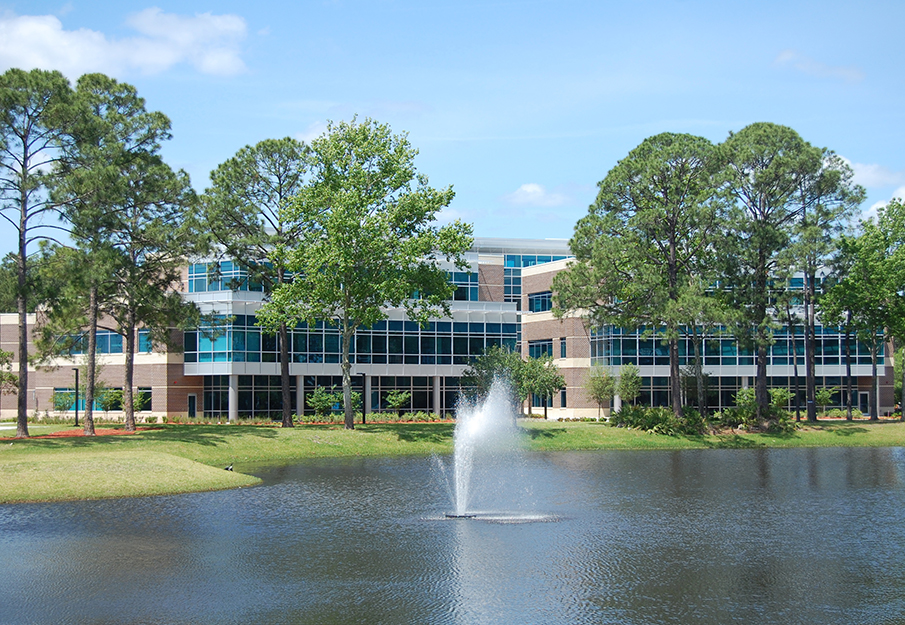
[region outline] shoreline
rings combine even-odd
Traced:
[[[0,504],[44,502],[175,494],[242,487],[261,483],[258,478],[243,473],[243,467],[264,464],[289,464],[318,458],[447,454],[452,452],[454,422],[407,422],[399,423],[371,423],[345,431],[341,424],[321,425],[302,424],[295,427],[158,424],[123,437],[122,427],[104,423],[111,435],[87,437],[77,435],[74,426],[29,424],[35,436],[27,439],[4,438],[0,443]],[[817,447],[905,447],[905,423],[897,420],[820,420],[815,423],[800,421],[800,428],[790,433],[753,433],[739,430],[716,434],[688,436],[669,436],[609,426],[602,422],[567,422],[519,419],[527,451],[734,449]],[[5,422],[1,430],[11,429]]]

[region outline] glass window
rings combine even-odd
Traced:
[[[543,292],[533,293],[528,295],[528,308],[529,312],[541,312],[550,311],[552,308],[552,291],[545,291]]]
[[[552,355],[553,350],[552,339],[547,340],[529,341],[529,356],[533,358],[538,358],[547,355]]]

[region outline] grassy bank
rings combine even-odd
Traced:
[[[451,453],[454,423],[404,423],[400,424],[368,424],[347,432],[337,425],[305,425],[290,429],[259,426],[199,425],[164,425],[129,435],[0,440],[0,503],[130,496],[199,491],[252,485],[258,480],[241,474],[243,467],[262,462],[287,463],[318,457],[415,455]],[[905,422],[823,421],[788,434],[775,435],[737,432],[708,436],[664,436],[594,423],[564,423],[527,420],[520,422],[528,449],[538,451],[591,450],[863,446],[905,446]],[[70,429],[62,426],[29,427],[34,435]],[[234,472],[223,471],[226,465],[234,465]],[[0,436],[15,433],[0,430]]]

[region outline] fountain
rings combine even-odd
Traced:
[[[498,377],[494,381],[488,396],[481,402],[462,402],[457,411],[457,420],[454,436],[452,495],[454,511],[445,515],[449,518],[474,518],[478,514],[469,508],[474,494],[475,472],[480,469],[485,469],[480,476],[482,487],[493,487],[495,481],[485,474],[489,471],[497,472],[513,468],[514,460],[518,453],[518,431],[511,402],[511,391],[508,381]]]

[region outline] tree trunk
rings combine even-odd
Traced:
[[[768,283],[767,258],[764,251],[760,250],[758,256],[758,263],[754,273],[755,286],[756,290],[755,315],[757,322],[756,336],[757,360],[756,365],[755,388],[756,418],[759,425],[763,425],[769,412],[770,403],[767,380],[768,341],[766,325],[768,302]]]
[[[698,328],[695,326],[692,331],[693,335],[694,363],[697,391],[697,402],[700,415],[705,419],[708,411],[708,406],[704,381],[703,364],[701,350],[701,342],[703,339],[703,328],[700,335],[698,335]]]
[[[348,326],[348,322],[344,320],[342,343],[342,379],[343,395],[344,417],[344,427],[349,430],[354,429],[354,415],[351,397],[351,371],[350,352],[352,333]]]
[[[122,329],[125,339],[125,356],[124,379],[122,394],[122,407],[125,417],[125,431],[136,431],[134,411],[133,390],[135,343],[135,328],[134,313],[130,312],[126,326]]]
[[[853,383],[851,367],[851,333],[850,326],[852,313],[848,310],[845,331],[845,343],[846,365],[847,400],[847,408],[846,421],[852,421],[853,417],[852,413],[853,407],[853,402],[852,398],[853,392]]]
[[[878,421],[878,343],[875,338],[871,346],[872,375],[871,384],[871,394],[869,402],[870,410],[870,421]]]
[[[760,343],[759,339],[757,350],[757,364],[755,384],[756,416],[759,424],[763,424],[769,412],[770,402],[767,381],[767,346]],[[762,331],[758,330],[759,336]]]
[[[93,415],[93,407],[95,391],[97,326],[98,320],[98,287],[93,283],[89,290],[89,302],[87,362],[84,423],[84,436],[95,436],[95,429]]]
[[[281,386],[282,408],[282,427],[293,427],[290,382],[290,364],[289,333],[285,322],[281,322],[278,335],[280,358]]]
[[[791,355],[793,363],[793,371],[795,394],[794,400],[795,402],[795,420],[799,422],[801,418],[800,411],[800,391],[799,376],[797,358],[797,350],[795,334],[794,330],[796,325],[791,311],[791,306],[787,300],[786,307],[786,312],[788,328],[791,338]]]
[[[19,233],[19,255],[17,259],[17,292],[16,297],[19,326],[18,331],[18,356],[17,429],[16,438],[24,438],[29,436],[27,423],[28,359],[27,297],[27,257],[26,252],[27,244],[26,233],[27,223],[26,219],[27,199],[23,184],[22,191]]]
[[[806,413],[808,422],[817,422],[816,406],[815,353],[815,343],[813,298],[815,275],[809,270],[805,278],[806,282],[804,295],[805,311],[805,356],[806,378]]]
[[[905,361],[902,364],[902,384],[903,382],[902,391],[900,394],[899,408],[900,412],[900,420],[905,421],[905,401],[902,399],[905,398]],[[905,359],[905,347],[903,347],[902,354],[903,361]]]
[[[674,414],[677,418],[681,419],[683,415],[682,407],[680,369],[679,364],[679,354],[678,339],[674,338],[669,340],[670,379],[672,406]]]

